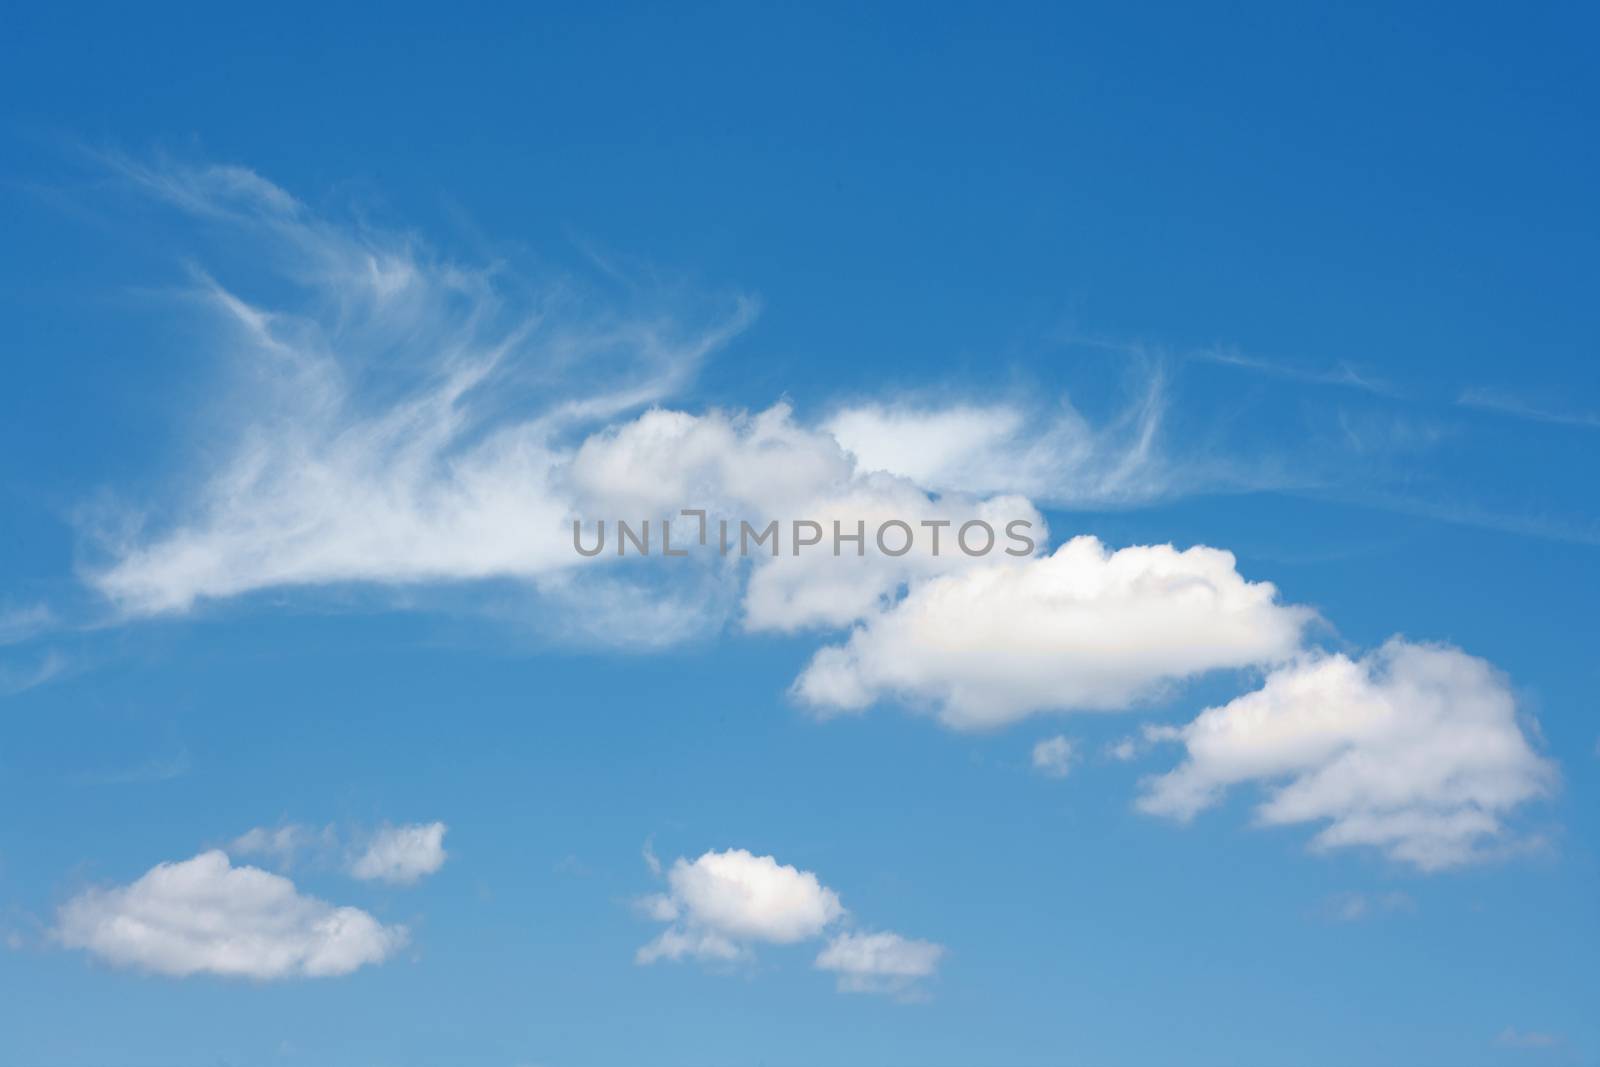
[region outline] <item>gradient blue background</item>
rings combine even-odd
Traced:
[[[359,594],[256,596],[194,617],[79,634],[63,677],[0,699],[0,916],[27,932],[84,883],[124,879],[264,823],[445,819],[452,859],[429,883],[401,893],[304,878],[304,888],[413,924],[407,955],[340,980],[275,984],[138,977],[29,941],[0,955],[0,1064],[33,1067],[232,1064],[1483,1064],[1600,1062],[1596,591],[1600,591],[1600,233],[1595,9],[1579,5],[976,7],[632,10],[272,6],[232,17],[197,8],[12,5],[0,18],[0,592],[90,616],[76,515],[103,490],[153,491],[182,460],[184,415],[204,398],[206,352],[184,347],[146,292],[183,276],[169,224],[99,207],[86,147],[240,162],[317,205],[360,201],[447,248],[581,266],[594,250],[762,299],[761,320],[710,365],[684,405],[801,406],[900,388],[976,389],[1012,380],[1112,403],[1130,346],[1165,365],[1179,386],[1174,435],[1211,433],[1315,475],[1288,491],[1191,496],[1132,511],[1050,514],[1056,535],[1220,545],[1362,646],[1396,633],[1454,642],[1506,670],[1538,717],[1564,789],[1529,815],[1552,847],[1503,865],[1423,877],[1364,854],[1307,855],[1304,829],[1252,830],[1245,796],[1181,829],[1130,810],[1138,768],[1092,760],[1059,783],[1028,772],[1029,746],[1060,728],[1092,746],[1125,733],[1127,720],[1087,717],[968,737],[892,711],[818,725],[783,698],[815,641],[741,637],[653,656],[561,650],[466,612],[384,610]],[[630,963],[651,930],[626,904],[652,886],[638,853],[647,838],[664,857],[739,845],[818,871],[854,911],[950,947],[929,1003],[838,996],[802,950],[765,949],[753,976]],[[1329,894],[1400,890],[1417,908],[1360,924],[1327,921]],[[1473,388],[1515,393],[1539,419],[1461,405]],[[1268,374],[1193,357],[1216,345],[1281,368]],[[1318,381],[1348,364],[1385,387],[1379,392]],[[1177,720],[1226,691],[1200,685],[1164,712]],[[1505,1028],[1556,1035],[1548,1049],[1497,1045]]]

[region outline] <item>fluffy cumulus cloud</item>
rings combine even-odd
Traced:
[[[1555,767],[1535,752],[1519,722],[1516,701],[1504,677],[1484,661],[1447,646],[1419,644],[1396,638],[1368,656],[1312,655],[1272,672],[1260,689],[1203,712],[1187,726],[1152,730],[1153,737],[1182,743],[1188,754],[1178,768],[1148,781],[1140,805],[1145,811],[1186,821],[1218,801],[1231,786],[1258,782],[1267,790],[1256,816],[1263,825],[1322,824],[1312,843],[1322,849],[1368,845],[1426,871],[1450,867],[1490,855],[1505,845],[1505,816],[1520,805],[1550,790],[1556,779]]]
[[[360,908],[335,906],[301,893],[288,878],[249,866],[233,866],[225,853],[213,850],[181,862],[160,864],[127,886],[86,890],[60,907],[54,934],[61,945],[87,951],[109,963],[171,976],[206,974],[264,980],[342,975],[386,959],[407,942],[404,927],[384,925]]]
[[[713,962],[729,962],[748,958],[757,944],[791,944],[818,939],[831,930],[837,931],[816,962],[818,967],[839,973],[841,989],[904,994],[915,980],[932,975],[943,949],[934,943],[905,939],[894,933],[856,934],[835,929],[848,917],[837,893],[823,884],[815,874],[741,849],[710,851],[693,860],[680,858],[664,871],[666,891],[643,898],[640,906],[649,917],[668,926],[635,954],[639,964],[690,958]],[[660,869],[650,854],[646,856],[653,869]]]
[[[981,557],[962,552],[957,541],[961,525],[978,520],[996,532],[992,553],[1031,553],[1047,534],[1045,521],[1029,500],[1013,495],[976,496],[954,493],[936,497],[905,476],[861,470],[832,435],[800,424],[786,403],[755,413],[649,411],[630,421],[597,432],[583,441],[562,476],[579,512],[608,517],[613,524],[609,550],[616,551],[615,519],[624,519],[636,528],[651,520],[659,552],[663,518],[670,522],[674,547],[719,551],[725,540],[736,554],[748,551],[753,561],[743,597],[743,622],[748,629],[781,631],[846,626],[881,609],[909,581],[974,566]],[[967,542],[974,548],[988,544],[981,527],[974,527]],[[686,506],[707,511],[704,520],[680,514]],[[756,543],[774,521],[772,538]],[[801,537],[816,543],[796,551]],[[592,524],[585,537],[597,536]]]
[[[407,885],[439,870],[448,856],[442,844],[447,828],[443,822],[432,823],[384,827],[375,833],[349,864],[349,873],[355,878]]]
[[[853,711],[887,698],[934,710],[949,725],[968,729],[1001,725],[1043,710],[1120,710],[1158,693],[1165,685],[1210,671],[1283,661],[1296,651],[1311,611],[1281,603],[1271,583],[1246,581],[1238,572],[1231,553],[1201,546],[1180,551],[1170,546],[1140,546],[1111,551],[1093,537],[1077,537],[1049,556],[973,568],[915,585],[896,605],[859,626],[845,644],[820,650],[795,684],[796,695],[822,712]]]
[[[638,951],[637,960],[642,963],[692,956],[711,959],[736,959],[753,943],[791,943],[815,937],[845,913],[837,894],[822,884],[815,874],[739,849],[720,852],[709,851],[693,861],[680,858],[665,872],[667,891],[646,899],[645,907],[651,917],[671,924],[661,935]]]
[[[913,989],[917,981],[933,974],[945,952],[943,946],[927,941],[908,939],[892,932],[860,933],[844,932],[832,938],[816,959],[815,967],[838,975],[838,988],[843,992],[867,992],[905,995]]]

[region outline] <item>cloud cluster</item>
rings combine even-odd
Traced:
[[[258,590],[355,582],[385,587],[511,579],[570,622],[565,635],[656,648],[737,622],[750,631],[838,630],[792,684],[794,699],[824,716],[895,701],[960,730],[999,727],[1042,712],[1128,711],[1212,671],[1270,669],[1266,686],[1161,737],[1186,744],[1184,765],[1148,784],[1141,807],[1188,819],[1232,785],[1254,779],[1270,790],[1260,818],[1269,823],[1320,822],[1319,847],[1365,844],[1430,870],[1485,854],[1514,808],[1548,788],[1554,774],[1526,741],[1505,683],[1464,653],[1397,644],[1359,660],[1307,651],[1310,609],[1282,602],[1272,584],[1244,577],[1230,552],[1201,545],[1108,547],[1082,536],[1052,550],[1037,504],[1126,505],[1171,493],[1175,470],[1160,446],[1166,406],[1159,372],[1124,410],[1094,424],[1063,398],[933,404],[895,397],[844,404],[809,422],[784,402],[756,411],[667,408],[701,362],[752,323],[756,304],[745,297],[600,310],[569,280],[527,288],[505,271],[462,264],[433,252],[413,236],[330,222],[251,171],[233,167],[146,166],[113,161],[133,186],[247,245],[269,277],[253,289],[196,274],[192,294],[211,316],[217,349],[234,356],[237,396],[218,404],[228,435],[198,452],[216,456],[159,516],[107,526],[104,561],[85,576],[127,616],[170,613]],[[703,547],[659,567],[573,551],[571,520],[676,518],[686,506],[734,520],[944,523],[1029,521],[1037,551],[1020,559],[934,551],[788,554],[736,562]],[[743,941],[667,893],[682,914],[655,951],[662,955],[737,955]],[[443,859],[442,845],[420,834],[352,862],[393,881],[419,877]],[[1049,749],[1039,769],[1058,774],[1071,758]],[[0,631],[34,625],[21,615]]]
[[[405,927],[382,925],[371,914],[353,907],[338,907],[300,893],[289,879],[254,867],[232,865],[227,854],[214,849],[182,862],[159,864],[129,885],[88,890],[67,901],[59,910],[54,936],[64,946],[87,951],[111,964],[177,977],[202,973],[257,979],[336,976],[385,960],[407,942]]]
[[[502,268],[479,268],[435,254],[414,236],[330,222],[260,176],[239,167],[151,166],[119,158],[110,162],[136,189],[256,250],[268,281],[196,275],[192,293],[238,383],[218,405],[218,437],[197,451],[219,460],[194,474],[170,505],[146,515],[117,515],[97,530],[105,561],[85,568],[88,580],[128,616],[170,613],[264,589],[354,582],[389,586],[515,578],[559,598],[597,588],[634,608],[658,599],[654,587],[627,600],[629,581],[609,556],[588,565],[570,547],[571,518],[664,518],[684,507],[707,507],[735,519],[957,521],[978,517],[1043,521],[1023,493],[1051,501],[1120,502],[1159,492],[1162,465],[1155,444],[1163,404],[1158,380],[1125,412],[1096,427],[1067,403],[996,402],[985,405],[858,405],[805,425],[785,403],[757,412],[689,412],[659,407],[689,380],[699,364],[753,321],[755,302],[738,296],[701,308],[673,293],[670,311],[637,292],[622,312],[598,309],[570,277],[526,287]],[[830,567],[813,558],[764,560],[750,572],[743,621],[754,630],[848,625],[879,609],[903,584],[969,565],[960,552],[891,558],[870,545],[865,555]],[[711,561],[692,573],[742,587],[746,572]],[[623,627],[626,641],[660,644],[660,628]]]
[[[688,958],[717,962],[731,962],[749,957],[758,944],[792,944],[819,938],[847,917],[837,892],[825,886],[815,874],[742,849],[706,852],[694,860],[679,858],[665,871],[666,891],[646,897],[639,903],[647,916],[668,926],[635,954],[639,964]],[[839,973],[842,991],[904,994],[917,979],[931,976],[944,949],[930,942],[909,940],[892,933],[860,934],[839,930],[815,960],[818,968]]]
[[[1154,729],[1151,736],[1183,744],[1187,757],[1176,769],[1147,781],[1139,806],[1147,812],[1187,820],[1220,800],[1229,787],[1259,782],[1267,793],[1256,814],[1261,825],[1322,823],[1312,846],[1323,849],[1366,845],[1427,871],[1456,866],[1491,854],[1504,835],[1503,816],[1523,802],[1548,792],[1556,778],[1554,766],[1533,751],[1518,722],[1516,701],[1505,679],[1486,662],[1448,646],[1419,644],[1396,638],[1359,660],[1340,655],[1309,655],[1270,674],[1260,689],[1203,712],[1187,726]]]
[[[1094,537],[1077,537],[1047,556],[1008,563],[991,563],[917,584],[898,602],[857,629],[845,644],[819,650],[794,686],[799,699],[823,711],[854,711],[888,697],[933,708],[946,724],[960,728],[995,727],[1044,710],[1117,711],[1157,694],[1164,685],[1214,670],[1277,662],[1294,654],[1312,612],[1280,603],[1271,583],[1245,581],[1229,552],[1204,547],[1138,546],[1111,552]]]

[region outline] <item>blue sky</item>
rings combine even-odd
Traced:
[[[39,1067],[205,1064],[1592,1064],[1600,1058],[1593,959],[1600,937],[1596,588],[1600,588],[1600,401],[1593,14],[1579,7],[976,9],[386,11],[382,18],[291,6],[246,15],[97,8],[12,10],[0,40],[0,303],[0,942],[0,1064]],[[744,520],[1028,518],[1043,535],[1032,557],[579,559],[567,522],[665,517],[695,506]]]

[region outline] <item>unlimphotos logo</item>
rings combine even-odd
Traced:
[[[989,520],[973,519],[959,523],[949,519],[923,519],[912,522],[899,519],[880,521],[869,531],[867,520],[820,522],[812,519],[772,520],[759,527],[745,519],[709,519],[707,509],[682,509],[678,516],[695,520],[698,528],[675,544],[672,520],[599,520],[593,522],[592,544],[585,544],[584,521],[572,520],[573,549],[583,557],[597,557],[607,550],[609,527],[613,532],[612,546],[616,556],[689,556],[691,542],[707,548],[714,529],[717,549],[722,556],[780,555],[785,544],[790,555],[830,551],[833,556],[865,555],[869,540],[883,556],[902,557],[918,547],[935,557],[955,551],[976,558],[999,550],[1012,557],[1030,557],[1036,549],[1031,519],[1014,519],[1003,524],[1003,539]]]

